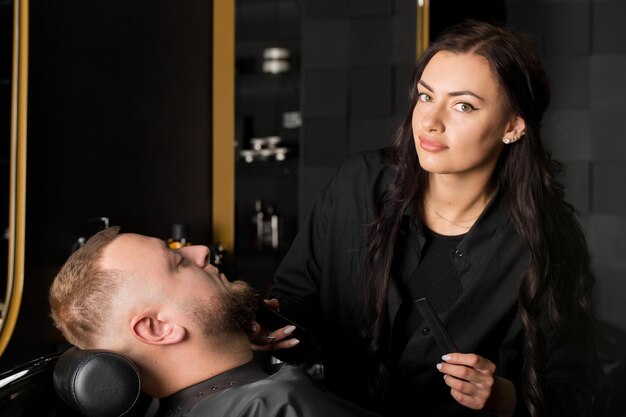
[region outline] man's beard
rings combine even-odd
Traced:
[[[193,307],[193,313],[205,336],[214,336],[219,333],[242,330],[248,332],[255,317],[259,298],[256,292],[250,285],[243,281],[233,281],[225,297],[221,298],[214,297],[209,300],[198,300]]]

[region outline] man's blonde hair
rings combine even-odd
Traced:
[[[111,227],[97,233],[87,241],[85,245],[72,254],[62,267],[52,283],[49,294],[49,301],[51,309],[51,316],[55,325],[62,333],[68,342],[82,348],[93,348],[100,331],[107,319],[111,308],[111,299],[116,287],[118,277],[116,271],[101,270],[98,264],[104,250],[118,235],[120,227]]]

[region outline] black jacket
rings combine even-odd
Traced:
[[[366,382],[372,366],[358,353],[362,351],[360,334],[369,324],[364,322],[362,288],[364,278],[363,261],[367,248],[365,234],[368,224],[373,220],[378,197],[393,175],[392,168],[384,162],[384,152],[362,152],[352,156],[343,163],[310,214],[277,272],[270,295],[279,299],[281,312],[312,331],[321,347],[321,359],[324,364],[326,387],[368,407],[374,407],[378,399],[371,395]],[[461,352],[480,354],[496,364],[497,374],[513,381],[518,391],[518,414],[524,415],[523,399],[519,390],[524,349],[524,336],[517,306],[520,283],[528,262],[528,249],[509,219],[506,193],[499,189],[474,225],[450,255],[461,279],[463,292],[451,308],[439,316]],[[408,410],[408,415],[443,416],[478,415],[455,402],[436,367],[443,353],[434,342],[433,332],[424,325],[416,329],[406,347],[392,345],[396,339],[389,333],[385,365],[390,373],[383,406],[377,409],[388,416],[406,415],[399,410]],[[413,272],[418,264],[424,239],[420,231],[420,220],[409,211],[404,216],[399,240],[388,243],[396,246],[388,294],[388,326],[391,330],[400,310],[415,315],[412,301],[403,295],[399,283]],[[586,396],[580,394],[579,386],[558,388],[568,400],[562,406],[579,411],[586,406]],[[390,353],[394,351],[401,352],[393,357]]]
[[[320,388],[302,367],[283,365],[279,371],[271,375],[264,372],[255,361],[246,364],[189,387],[160,401],[157,417],[343,417],[376,417],[376,415]]]

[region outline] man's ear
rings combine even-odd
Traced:
[[[524,119],[518,115],[514,115],[509,121],[506,127],[506,130],[503,137],[510,141],[504,143],[511,143],[521,139],[525,134],[526,128]]]
[[[172,321],[159,319],[156,314],[144,314],[134,317],[131,323],[133,335],[144,343],[162,345],[173,344],[181,342],[186,337],[186,329],[182,326]]]

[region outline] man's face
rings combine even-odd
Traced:
[[[143,311],[150,312],[156,311],[192,330],[191,337],[195,334],[209,336],[222,331],[241,330],[247,327],[253,319],[256,309],[256,297],[249,285],[241,281],[229,282],[226,277],[208,262],[209,249],[204,246],[191,246],[172,251],[163,240],[134,234],[123,234],[118,237],[104,250],[101,262],[101,268],[118,270],[125,279],[114,298],[113,316],[119,315],[122,323],[128,323],[128,318]]]

